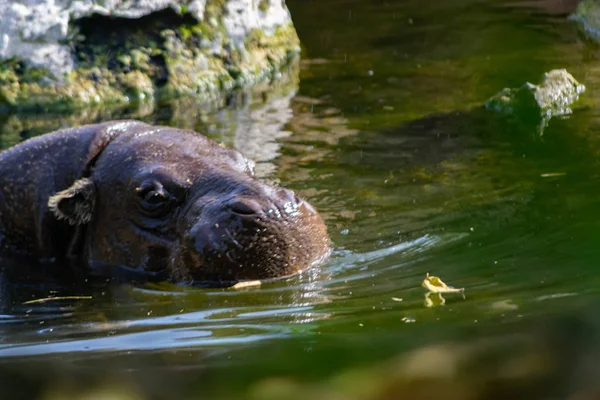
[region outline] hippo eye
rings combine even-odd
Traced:
[[[167,192],[161,184],[157,182],[153,182],[148,184],[144,184],[140,187],[136,189],[138,195],[140,199],[139,207],[142,212],[148,216],[157,218],[166,216],[173,208],[176,203],[174,196]]]

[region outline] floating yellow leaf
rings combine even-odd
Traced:
[[[444,283],[439,277],[435,276],[430,276],[428,272],[425,279],[422,284],[422,286],[432,293],[462,293],[464,298],[464,288],[455,288]]]
[[[240,289],[252,287],[258,287],[262,285],[262,282],[259,280],[254,280],[250,281],[245,281],[239,282],[235,284],[230,288],[234,289]]]

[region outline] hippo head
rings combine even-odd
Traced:
[[[179,281],[232,281],[274,278],[293,274],[314,264],[329,255],[329,243],[324,222],[313,207],[290,190],[267,185],[254,177],[253,164],[238,152],[225,148],[195,132],[166,127],[156,127],[138,123],[130,126],[111,139],[95,157],[87,177],[75,181],[73,185],[50,198],[49,207],[57,216],[80,228],[79,253],[92,266],[122,266]]]

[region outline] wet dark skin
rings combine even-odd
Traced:
[[[316,210],[292,191],[267,185],[254,177],[253,163],[236,151],[225,148],[195,132],[149,125],[135,121],[115,121],[55,132],[31,139],[0,153],[0,242],[3,253],[23,253],[49,262],[73,258],[93,272],[106,273],[116,266],[179,282],[230,282],[287,276],[310,267],[328,256],[330,249],[325,225]]]

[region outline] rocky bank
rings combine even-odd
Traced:
[[[299,51],[299,42],[288,10],[283,0],[106,0],[102,1],[80,0],[0,0],[0,85],[0,108],[19,109],[71,110],[88,106],[141,104],[186,95],[210,97],[219,92],[252,85],[259,81],[276,78],[281,70]]]

